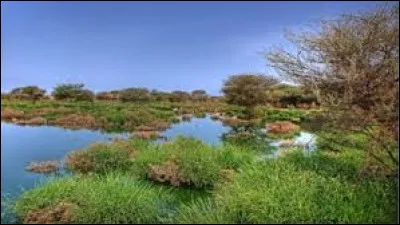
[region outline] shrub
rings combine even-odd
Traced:
[[[206,91],[202,90],[193,90],[191,94],[191,98],[195,101],[206,101],[208,99],[208,95],[207,95]]]
[[[13,89],[10,93],[11,95],[18,96],[25,96],[22,98],[29,100],[37,100],[42,98],[45,96],[46,90],[40,88],[36,86],[26,86],[24,87],[20,87]]]
[[[231,104],[234,104],[247,107],[254,107],[255,105],[264,103],[266,100],[266,95],[265,90],[270,87],[278,83],[278,81],[273,77],[256,74],[243,74],[231,76],[225,81],[223,86],[222,91],[225,95],[226,101]]]
[[[184,91],[173,91],[169,96],[169,100],[172,102],[185,102],[189,100],[190,100],[191,97],[190,94]]]
[[[148,89],[146,88],[127,88],[129,89],[125,89],[120,92],[120,99],[124,102],[146,102],[150,100],[150,94]]]
[[[89,101],[89,102],[93,101],[95,96],[93,92],[89,90],[82,90],[82,91],[77,93],[75,98],[73,98],[77,101]]]
[[[57,100],[66,100],[85,101],[93,101],[94,97],[94,93],[88,89],[84,89],[84,84],[63,84],[55,87],[53,93],[52,91],[52,96]]]

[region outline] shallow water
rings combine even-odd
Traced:
[[[23,126],[1,122],[1,192],[2,196],[7,193],[16,198],[22,191],[34,187],[35,183],[46,181],[46,176],[25,171],[25,167],[32,161],[62,160],[69,151],[87,147],[90,143],[98,142],[107,142],[114,138],[128,138],[128,133],[116,134],[111,134],[102,132],[83,129],[79,130],[71,130],[58,127],[44,126]],[[174,139],[177,135],[193,136],[207,143],[215,145],[221,143],[223,134],[230,132],[231,128],[223,125],[220,121],[214,121],[208,116],[204,118],[193,118],[189,121],[185,121],[174,125],[161,134],[169,140]],[[299,136],[294,139],[294,144],[303,144],[309,142],[313,151],[314,139],[312,134],[305,132],[301,132]],[[266,155],[262,158],[277,158],[278,150],[270,154]],[[270,145],[275,146],[279,146],[279,141],[271,141]],[[2,200],[2,221],[3,219],[3,198]],[[162,142],[166,140],[159,140],[155,142]]]
[[[18,191],[20,187],[27,188],[31,187],[42,175],[25,171],[25,167],[32,161],[58,160],[62,160],[69,151],[83,148],[96,141],[106,141],[111,138],[127,136],[123,134],[107,134],[99,131],[83,130],[70,130],[57,127],[43,126],[22,126],[1,122],[1,192],[12,193]]]
[[[168,129],[161,134],[170,140],[179,135],[190,136],[200,139],[206,143],[215,145],[221,143],[221,139],[223,134],[228,132],[232,129],[228,126],[224,126],[221,121],[214,121],[208,115],[204,118],[197,118],[193,117],[190,121],[184,121],[174,125],[169,129]]]

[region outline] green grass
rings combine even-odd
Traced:
[[[82,177],[76,176],[57,180],[23,194],[15,206],[16,211],[19,218],[24,218],[31,209],[40,209],[49,206],[55,205],[61,202],[74,204],[77,208],[74,211],[74,223],[160,223],[163,218],[167,217],[170,209],[170,205],[173,200],[169,189],[133,179],[129,176],[125,176],[120,174],[108,174],[110,175],[99,177]]]
[[[343,150],[333,155],[328,154],[324,151],[316,152],[308,157],[297,150],[275,160],[258,161],[254,160],[257,153],[253,148],[228,143],[218,146],[211,146],[193,138],[178,137],[172,142],[162,145],[143,140],[116,141],[106,146],[102,145],[93,146],[88,150],[101,166],[91,175],[75,175],[48,183],[24,193],[14,206],[20,219],[25,218],[29,211],[55,205],[61,202],[74,204],[74,223],[244,223],[394,223],[396,214],[396,189],[393,181],[389,179],[361,178],[358,174],[364,163],[365,155],[361,150]],[[148,181],[148,164],[161,164],[172,157],[175,159],[184,175],[189,178],[192,186],[184,187],[174,187],[168,184]],[[235,171],[229,181],[220,178],[221,169],[231,169]],[[138,154],[132,159],[128,156],[133,148]]]
[[[353,177],[354,170],[346,170],[344,165],[338,166],[338,162],[323,156],[319,156],[308,158],[297,152],[277,160],[257,163],[246,166],[241,173],[237,175],[232,183],[222,185],[215,191],[213,204],[207,203],[195,204],[193,209],[187,207],[180,216],[185,221],[194,221],[208,223],[217,223],[221,221],[228,223],[394,223],[396,214],[396,200],[395,189],[392,182],[388,180],[370,180],[342,179],[343,174]],[[335,170],[341,167],[345,170]],[[194,220],[189,219],[193,214]],[[339,158],[334,160],[343,160]]]
[[[246,164],[252,160],[252,156],[236,147],[231,146],[221,149],[221,147],[210,146],[194,138],[182,137],[177,137],[172,143],[161,145],[149,145],[147,149],[142,149],[135,160],[135,172],[141,177],[146,178],[149,171],[149,165],[160,165],[169,160],[173,159],[179,167],[182,173],[182,176],[189,180],[189,185],[199,188],[206,188],[214,186],[219,181],[221,177],[220,173],[222,169],[238,169],[242,164]]]
[[[173,142],[165,144],[155,144],[148,141],[135,139],[114,141],[112,144],[95,144],[86,149],[71,152],[66,158],[66,167],[74,172],[86,174],[90,173],[103,174],[116,171],[129,173],[138,178],[147,179],[150,171],[150,165],[160,165],[173,159],[179,167],[182,176],[188,179],[188,186],[192,186],[198,188],[207,188],[211,187],[221,179],[221,170],[226,169],[238,170],[242,165],[252,162],[254,154],[248,148],[236,146],[228,143],[223,146],[210,146],[195,138],[179,136]]]
[[[323,132],[318,135],[317,139],[317,143],[318,147],[321,150],[334,151],[340,151],[344,149],[346,150],[355,149],[364,149],[368,146],[366,146],[367,138],[365,134],[359,133],[339,132],[335,133],[329,132]]]

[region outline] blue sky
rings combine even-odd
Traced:
[[[211,2],[5,2],[1,1],[1,91],[8,91],[17,86],[37,85],[50,91],[58,83],[85,83],[88,88],[97,91],[135,87],[148,87],[166,91],[204,89],[211,94],[218,94],[224,79],[233,74],[249,72],[262,72],[273,74],[259,53],[264,48],[285,43],[282,33],[284,28],[299,29],[316,19],[333,17],[342,13],[368,9],[375,6],[377,2]]]

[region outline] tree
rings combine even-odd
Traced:
[[[372,11],[354,14],[343,15],[336,19],[330,20],[322,20],[315,32],[302,32],[298,34],[291,34],[288,38],[298,49],[297,53],[293,53],[281,48],[275,48],[265,54],[269,65],[277,70],[281,76],[313,90],[322,104],[331,110],[331,120],[335,122],[334,126],[343,129],[356,129],[368,133],[371,142],[378,140],[377,129],[381,135],[389,134],[391,129],[398,129],[398,100],[399,88],[398,84],[399,38],[399,7],[398,3],[382,5]],[[367,148],[370,155],[385,166],[393,169],[399,166],[396,156],[395,149],[381,141],[381,145],[376,148]],[[381,149],[392,160],[391,166],[382,160]],[[378,125],[371,129],[372,124]]]
[[[231,76],[224,82],[222,90],[225,96],[226,101],[230,104],[234,104],[247,107],[249,111],[247,115],[251,117],[255,106],[266,102],[266,90],[272,86],[278,83],[278,80],[274,77],[257,74],[242,74],[240,75],[235,75]]]
[[[57,100],[65,100],[84,101],[93,101],[95,96],[93,92],[87,89],[84,89],[84,84],[60,84],[62,85],[57,85],[54,89],[52,93],[52,96]]]
[[[124,102],[146,102],[150,100],[150,94],[148,89],[146,88],[129,88],[122,90],[120,93],[120,99]]]
[[[21,87],[15,88],[12,90],[11,90],[10,94],[17,96],[21,96],[26,99],[37,100],[43,98],[46,92],[47,91],[36,86],[24,86],[26,87]]]
[[[191,94],[192,99],[195,101],[206,101],[208,98],[208,96],[205,90],[193,90]]]

